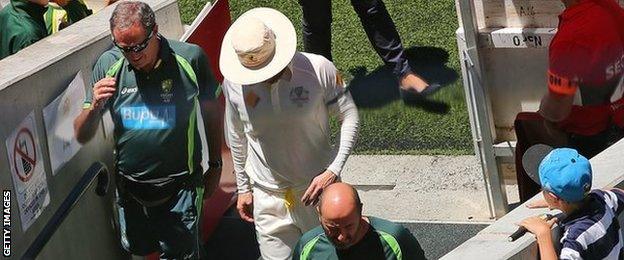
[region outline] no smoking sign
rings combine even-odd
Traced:
[[[30,227],[41,214],[50,201],[50,197],[44,169],[42,164],[43,160],[42,153],[39,145],[37,128],[36,126],[34,112],[31,112],[11,133],[5,141],[6,149],[9,161],[9,171],[10,171],[18,206],[21,225],[24,232]]]
[[[17,134],[15,140],[13,148],[13,161],[14,171],[21,181],[26,182],[32,177],[36,165],[37,159],[37,153],[34,139],[33,135],[29,129],[25,128],[21,128]]]

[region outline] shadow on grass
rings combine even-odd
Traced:
[[[349,88],[355,102],[358,107],[369,108],[379,108],[395,100],[403,98],[404,102],[407,106],[422,108],[426,111],[439,114],[446,114],[449,110],[449,105],[443,102],[423,98],[413,95],[408,95],[401,97],[399,90],[399,83],[390,70],[383,66],[381,66],[369,73],[362,65],[349,71],[353,75],[353,79],[350,83]],[[449,56],[448,52],[443,49],[435,47],[411,47],[405,50],[411,68],[417,73],[422,76],[429,82],[437,82],[443,85],[448,85],[458,79],[458,73],[452,69],[446,66]]]
[[[435,47],[424,46],[422,47],[411,47],[405,50],[411,68],[417,73],[423,77],[429,82],[437,82],[443,85],[449,85],[458,79],[458,73],[454,70],[446,66],[449,59],[449,55],[447,51],[441,48]]]

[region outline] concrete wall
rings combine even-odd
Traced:
[[[78,71],[82,71],[86,85],[91,77],[91,69],[98,56],[112,46],[108,25],[108,21],[113,7],[109,7],[57,33],[44,39],[15,54],[0,61],[0,140],[4,141],[18,125],[31,111],[35,112],[36,126],[51,199],[50,203],[37,220],[24,232],[21,227],[15,192],[12,193],[11,203],[12,217],[11,229],[12,239],[12,257],[19,258],[46,224],[88,167],[95,161],[103,161],[112,172],[113,163],[112,152],[112,138],[99,131],[91,142],[82,147],[78,154],[53,177],[49,159],[42,113],[42,109],[64,90]],[[94,195],[92,186],[84,195],[40,255],[40,259],[119,259],[121,255],[118,239],[113,227],[112,191],[104,198]],[[180,19],[178,6],[176,0],[145,0],[155,10],[160,32],[165,36],[177,39],[182,35],[183,29]],[[14,191],[6,148],[3,144],[0,149],[0,189]]]
[[[537,259],[537,245],[534,236],[530,234],[524,236],[514,242],[508,242],[507,237],[513,233],[517,228],[515,224],[528,217],[538,215],[544,213],[557,213],[558,211],[549,211],[546,209],[527,209],[526,204],[543,197],[539,194],[515,209],[443,257],[441,259]],[[622,153],[624,153],[624,140],[622,140],[604,151],[590,160],[593,171],[593,189],[616,187],[620,188],[624,187],[624,175],[620,169],[624,169],[624,162],[621,158]],[[620,224],[624,224],[620,215]]]

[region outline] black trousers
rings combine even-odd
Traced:
[[[381,57],[385,64],[393,73],[398,79],[410,70],[399,35],[393,22],[382,0],[351,0],[351,3],[359,18],[370,41],[378,55]],[[331,48],[331,25],[332,21],[331,0],[299,0],[303,13],[303,41],[305,51],[321,55],[332,61]]]

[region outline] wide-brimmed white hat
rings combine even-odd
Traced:
[[[297,42],[296,34],[293,24],[285,15],[276,10],[269,8],[254,8],[241,15],[230,27],[226,33],[222,43],[219,66],[223,76],[233,83],[244,85],[255,84],[269,79],[284,69],[290,62],[295,54]]]

